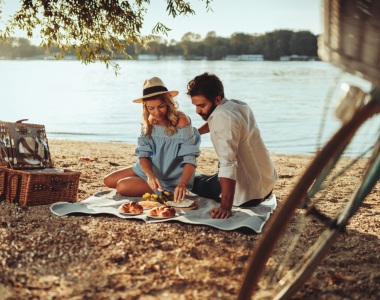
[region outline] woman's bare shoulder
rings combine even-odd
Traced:
[[[179,118],[178,122],[176,126],[177,128],[181,128],[189,125],[190,124],[190,120],[184,113],[180,112],[179,113]]]

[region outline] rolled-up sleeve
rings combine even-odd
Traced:
[[[153,151],[151,143],[151,139],[147,138],[142,130],[140,137],[138,139],[138,146],[135,150],[135,152],[138,156],[138,159],[142,157],[151,157],[153,153]]]
[[[186,164],[191,164],[197,167],[196,158],[199,157],[200,153],[201,153],[200,148],[201,138],[199,133],[197,129],[193,128],[194,133],[190,138],[186,139],[180,144],[179,149],[177,156],[182,157],[183,161],[181,163],[181,167],[183,167],[185,163]]]
[[[238,147],[240,139],[240,123],[235,115],[227,112],[223,112],[218,114],[213,117],[212,123],[211,138],[216,152],[219,158],[220,163],[219,172],[219,177],[232,179],[236,181],[237,175],[237,157]]]

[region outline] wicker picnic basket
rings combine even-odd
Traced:
[[[40,125],[23,123],[26,119],[20,120],[14,123],[0,121],[0,166],[5,166],[14,169],[31,169],[50,168],[52,165],[49,148],[44,125]],[[20,153],[20,146],[23,150],[25,147],[25,153]],[[32,141],[33,143],[30,148],[27,141]],[[33,161],[37,163],[30,163]]]
[[[79,180],[81,173],[70,170],[63,169],[19,170],[12,170],[4,167],[0,167],[0,181],[3,183],[0,192],[0,201],[5,200],[11,203],[24,205],[26,206],[48,204],[63,201],[72,202],[76,202],[78,192]]]
[[[358,75],[378,86],[380,85],[380,0],[374,0],[370,1],[362,0],[324,0],[324,32],[319,39],[319,55],[322,60],[329,62],[353,74]]]
[[[78,188],[81,172],[64,169],[53,168],[51,157],[44,125],[27,124],[23,123],[24,119],[13,123],[0,121],[0,202],[5,200],[11,203],[19,204],[28,206],[33,205],[50,204],[62,201],[73,202],[77,201]]]

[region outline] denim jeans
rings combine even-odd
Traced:
[[[211,175],[207,175],[199,173],[195,173],[194,182],[192,192],[202,197],[212,199],[218,202],[222,202],[220,197],[221,193],[221,189],[220,178],[218,177],[218,173]]]
[[[218,173],[211,175],[207,175],[199,173],[195,173],[193,188],[191,192],[196,194],[201,197],[212,199],[220,203],[221,201],[220,194],[221,196],[221,189],[220,178],[218,177]],[[267,196],[262,199],[253,199],[246,202],[240,205],[240,207],[245,207],[258,205],[266,199],[270,197],[272,193],[272,190]]]

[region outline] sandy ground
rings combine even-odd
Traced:
[[[21,207],[2,202],[0,206],[0,299],[140,299],[144,300],[159,299],[235,299],[251,254],[260,236],[247,229],[225,232],[205,226],[195,226],[172,222],[161,224],[146,224],[142,221],[124,220],[108,215],[87,216],[81,215],[58,217],[50,213],[49,206]],[[338,240],[321,265],[294,299],[380,299],[380,208],[378,204],[380,186],[376,186],[356,216],[352,218],[346,231]],[[82,171],[78,201],[83,200],[102,188],[102,178],[110,172],[134,163],[136,158],[133,145],[113,143],[95,143],[51,140],[50,146],[58,166]],[[281,177],[274,191],[281,206],[287,195],[310,161],[312,157],[272,154],[272,158]],[[366,161],[363,160],[330,188],[321,193],[322,201],[318,208],[327,214],[333,215],[343,207],[359,178]],[[209,174],[216,173],[218,158],[213,150],[203,150],[197,171]],[[298,244],[306,247],[324,227],[316,219],[306,223],[306,232]],[[287,234],[299,227],[298,217],[304,213],[298,210],[292,222],[286,229]],[[78,156],[91,156],[92,162],[79,161]]]

